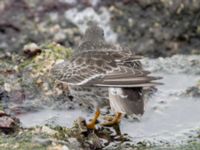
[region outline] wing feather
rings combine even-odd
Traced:
[[[70,84],[89,86],[105,86],[134,87],[149,86],[153,86],[160,83],[155,83],[151,81],[153,81],[161,78],[150,76],[148,75],[151,73],[142,69],[139,59],[143,58],[126,51],[116,51],[103,50],[101,51],[89,51],[81,52],[73,56],[70,63],[66,63],[62,66],[60,70],[58,68],[54,68],[53,75],[59,79],[60,81],[69,83]]]

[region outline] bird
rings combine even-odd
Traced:
[[[110,126],[120,124],[122,116],[125,114],[129,115],[133,114],[138,115],[142,115],[144,112],[144,88],[149,87],[153,87],[162,83],[156,82],[161,77],[150,76],[151,72],[144,70],[140,60],[144,57],[136,55],[133,51],[126,47],[121,46],[118,44],[113,44],[106,41],[104,35],[104,30],[96,23],[91,23],[86,30],[80,43],[74,52],[69,62],[64,64],[62,67],[53,67],[52,72],[53,77],[60,81],[68,84],[71,95],[81,103],[85,103],[95,109],[96,109],[93,119],[86,124],[89,129],[95,129],[96,122],[99,117],[101,113],[100,109],[104,104],[109,104],[112,111],[116,114],[112,118],[101,124],[105,126]]]

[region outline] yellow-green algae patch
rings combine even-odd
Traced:
[[[46,146],[41,144],[35,143],[32,142],[33,137],[37,135],[33,133],[32,134],[31,130],[24,130],[22,131],[21,131],[17,133],[9,135],[1,134],[0,135],[0,149],[5,150],[29,150],[27,149],[36,150],[46,150]],[[45,134],[42,136],[46,136]],[[40,135],[41,137],[41,134]]]
[[[60,60],[65,60],[70,58],[71,57],[72,51],[70,48],[66,48],[56,43],[51,43],[49,44],[45,44],[40,46],[41,50],[41,53],[31,58],[29,58],[24,61],[19,65],[19,69],[24,69],[31,68],[34,74],[35,73],[40,73],[42,74],[47,73],[45,72],[50,70],[53,64]]]

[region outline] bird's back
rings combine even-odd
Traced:
[[[116,111],[132,114],[133,113],[139,114],[143,113],[143,88],[157,85],[158,83],[154,82],[154,80],[160,79],[157,77],[150,76],[150,72],[143,70],[142,66],[140,62],[141,57],[136,55],[130,50],[126,48],[122,47],[118,45],[113,45],[105,42],[103,35],[103,30],[97,26],[93,26],[86,31],[84,38],[82,42],[77,49],[73,55],[69,63],[63,66],[61,70],[57,69],[54,69],[53,73],[55,77],[59,80],[63,82],[67,82],[71,89],[72,93],[75,91],[74,93],[79,99],[92,99],[97,101],[101,101],[106,96],[101,96],[102,91],[105,91],[106,88],[109,88],[109,95],[111,106]],[[107,94],[108,96],[108,90],[106,90]],[[79,94],[75,94],[76,92]]]

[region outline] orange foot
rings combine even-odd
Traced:
[[[95,115],[91,121],[87,124],[87,128],[90,129],[95,129],[95,127],[97,120],[100,115],[100,110],[101,109],[97,108],[95,114]]]

